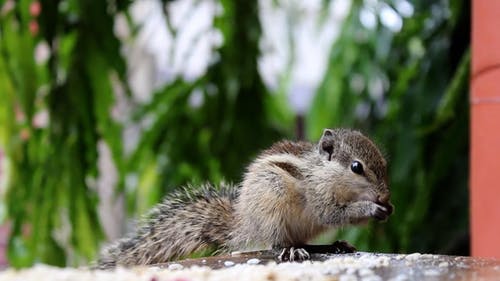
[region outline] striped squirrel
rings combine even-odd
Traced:
[[[374,143],[358,131],[347,129],[325,129],[319,143],[283,141],[276,143],[262,153],[248,166],[242,182],[238,185],[222,184],[218,187],[207,185],[197,189],[189,188],[165,197],[162,202],[152,209],[136,232],[126,238],[120,239],[103,250],[97,264],[98,268],[111,268],[118,265],[125,266],[157,264],[184,257],[192,253],[209,248],[216,248],[220,252],[257,249],[274,249],[279,260],[301,260],[310,258],[308,241],[327,229],[364,222],[370,219],[385,220],[393,211],[387,182],[386,161]],[[345,242],[335,242],[331,251],[351,252],[355,249]]]

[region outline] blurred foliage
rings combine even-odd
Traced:
[[[1,17],[0,66],[0,76],[3,80],[0,86],[3,128],[1,144],[6,150],[11,168],[10,185],[2,204],[7,204],[7,213],[12,226],[7,252],[10,263],[15,266],[26,266],[38,261],[62,266],[66,264],[65,254],[73,251],[71,265],[93,258],[103,236],[99,226],[96,210],[95,180],[98,175],[97,166],[97,145],[102,139],[112,146],[118,169],[121,162],[121,127],[110,118],[109,110],[115,101],[110,76],[123,80],[125,72],[125,64],[119,53],[120,44],[113,34],[113,18],[105,1],[48,1],[9,1],[4,3]],[[47,45],[48,52],[46,61],[35,62],[34,57],[41,42]],[[59,229],[62,234],[58,237],[54,231]],[[70,227],[71,231],[65,233],[63,229]]]
[[[153,124],[146,129],[131,160],[131,171],[142,171],[153,168],[156,177],[138,188],[144,190],[142,198],[135,198],[135,189],[131,187],[132,194],[128,198],[135,201],[129,204],[134,210],[134,203],[141,203],[149,197],[153,201],[138,207],[140,214],[158,200],[158,196],[151,196],[152,193],[161,194],[184,183],[219,182],[223,180],[238,181],[244,167],[260,149],[269,145],[283,134],[276,123],[270,122],[272,111],[272,98],[263,84],[257,70],[258,44],[260,33],[257,11],[257,3],[253,1],[237,3],[233,1],[220,1],[225,12],[214,19],[214,26],[222,32],[224,43],[217,51],[219,59],[209,67],[206,74],[195,81],[187,83],[180,79],[168,85],[154,95],[154,99],[138,109],[138,116],[144,118],[155,116]],[[190,106],[189,99],[192,94],[201,94],[204,102],[198,107]]]
[[[175,80],[157,91],[150,102],[135,104],[126,121],[144,125],[138,143],[129,154],[123,148],[124,123],[113,117],[117,87],[125,91],[124,99],[130,99],[125,59],[119,54],[122,45],[113,32],[114,17],[118,14],[128,15],[129,1],[40,0],[41,12],[36,10],[36,1],[0,1],[0,123],[0,149],[5,150],[9,172],[8,190],[0,202],[0,219],[11,222],[8,256],[12,265],[20,267],[42,262],[58,265],[76,265],[92,259],[103,236],[97,214],[96,182],[100,172],[97,166],[99,145],[105,144],[111,148],[113,160],[118,172],[117,190],[126,193],[128,211],[133,214],[142,213],[171,189],[186,183],[238,181],[246,164],[263,148],[281,137],[293,137],[293,116],[281,93],[273,93],[264,86],[258,71],[260,28],[256,1],[219,1],[224,12],[215,16],[213,26],[220,30],[224,39],[222,46],[213,51],[217,56],[205,75],[193,81]],[[401,252],[413,251],[464,254],[468,251],[468,206],[467,191],[468,169],[468,138],[469,2],[443,1],[413,1],[414,15],[403,19],[402,29],[395,33],[380,23],[372,30],[361,25],[359,14],[367,6],[361,1],[354,1],[339,38],[333,45],[324,79],[305,118],[307,138],[316,141],[324,127],[357,127],[371,135],[384,148],[390,163],[390,180],[396,213],[387,223],[340,230],[339,236],[348,240],[362,250]],[[34,62],[34,53],[39,52],[40,44],[46,44],[49,51],[46,60]],[[202,94],[203,104],[193,107],[188,100],[195,94]],[[396,1],[378,2],[375,10],[386,5],[393,7]]]
[[[373,137],[384,149],[389,161],[389,177],[396,211],[387,224],[374,224],[364,228],[344,229],[340,236],[362,249],[392,252],[409,252],[413,251],[468,255],[468,155],[469,135],[468,86],[470,57],[468,52],[470,30],[469,3],[460,1],[414,1],[414,15],[405,19],[401,31],[394,33],[380,25],[374,30],[364,29],[358,15],[363,6],[360,2],[355,2],[345,23],[342,35],[332,48],[329,65],[324,81],[315,98],[313,106],[307,120],[308,136],[313,140],[319,136],[323,127],[343,126],[360,128]]]

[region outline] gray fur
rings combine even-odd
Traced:
[[[204,250],[211,247],[224,248],[226,242],[229,238],[230,228],[233,223],[233,202],[236,196],[237,189],[230,185],[222,184],[220,188],[216,188],[210,185],[203,186],[199,189],[188,188],[167,197],[148,213],[137,231],[128,237],[119,240],[105,248],[101,254],[97,267],[102,269],[114,267],[118,265],[127,266],[164,263],[170,260],[180,258],[194,252]]]
[[[237,186],[223,185],[221,191],[207,185],[199,191],[184,191],[168,197],[150,212],[142,227],[134,234],[113,244],[104,250],[98,263],[102,269],[120,265],[126,266],[159,263],[182,257],[197,250],[213,246],[225,251],[258,249],[275,247],[289,247],[304,244],[325,229],[363,222],[370,218],[384,219],[392,213],[392,206],[389,202],[390,193],[387,185],[386,161],[374,143],[359,132],[346,129],[326,130],[317,145],[303,142],[279,142],[263,152],[248,167],[241,184]],[[359,161],[364,167],[363,175],[353,173],[350,168],[351,161]]]

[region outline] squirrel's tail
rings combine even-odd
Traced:
[[[233,206],[237,195],[237,188],[223,183],[218,189],[207,184],[200,189],[187,188],[167,197],[150,212],[136,233],[128,238],[121,239],[104,249],[98,261],[97,268],[105,269],[121,265],[125,266],[155,264],[162,263],[200,251],[212,249],[222,249],[230,238],[231,225],[234,220]]]

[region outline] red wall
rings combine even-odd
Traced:
[[[471,171],[470,177],[471,216],[471,244],[473,256],[495,257],[500,258],[500,0],[477,0],[472,2],[472,59],[471,82]]]

